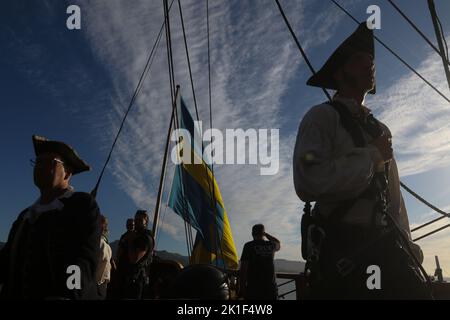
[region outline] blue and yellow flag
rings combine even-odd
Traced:
[[[183,143],[178,143],[178,146],[182,146],[181,152],[188,152],[191,156],[190,161],[182,161],[176,167],[169,202],[171,208],[197,231],[191,262],[195,264],[212,264],[225,269],[238,269],[238,258],[228,218],[218,185],[208,165],[202,155],[202,145],[194,144],[194,137],[200,137],[200,133],[195,126],[192,118],[182,98],[178,110],[178,127],[189,133],[190,141],[183,135]]]

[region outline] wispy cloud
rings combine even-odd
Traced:
[[[369,100],[369,105],[377,106],[374,111],[380,115],[380,119],[388,125],[393,135],[394,148],[399,165],[399,169],[402,176],[412,175],[447,166],[450,162],[450,104],[411,72],[406,72],[403,76],[399,77],[382,95],[378,95]],[[450,95],[441,60],[431,49],[428,54],[416,69],[442,92],[449,97]]]
[[[450,229],[445,229],[441,231],[423,239],[416,242],[421,248],[424,254],[424,261],[423,265],[429,274],[433,274],[436,266],[435,263],[435,256],[439,256],[440,263],[443,270],[444,276],[450,276],[450,269],[447,267],[450,266],[450,256],[448,253],[450,249],[450,244],[448,240],[450,236]],[[413,239],[444,226],[446,226],[449,222],[447,218],[442,220],[424,228],[419,231],[413,233]],[[412,228],[418,225],[414,224]],[[436,214],[433,216],[436,217]]]
[[[71,88],[78,92],[95,91],[97,87],[87,66],[74,60],[66,66],[70,79],[60,79],[57,72],[36,66],[50,65],[54,56],[47,45],[29,37],[18,36],[13,29],[3,30],[10,40],[8,49],[18,52],[18,69],[41,90],[51,96],[58,107],[65,107],[79,121],[89,127],[100,152],[106,153],[123,115],[163,20],[162,1],[134,1],[132,6],[121,0],[111,0],[107,2],[81,0],[76,2],[82,9],[82,33],[89,43],[88,49],[107,73],[104,81],[110,83],[111,91],[100,91],[80,105],[72,105],[68,96]],[[282,113],[282,101],[298,73],[307,71],[273,1],[233,1],[210,1],[213,120],[215,128],[283,128],[287,115]],[[300,259],[300,220],[302,203],[298,200],[293,188],[291,159],[296,133],[282,130],[280,138],[280,170],[275,176],[260,176],[259,166],[216,166],[215,170],[229,216],[236,243],[240,252],[244,242],[250,239],[250,228],[256,222],[264,223],[269,231],[281,239],[283,246],[280,258]],[[450,154],[450,105],[408,71],[380,94],[369,98],[368,103],[393,132],[395,148],[401,175],[413,175],[448,165]],[[170,114],[169,82],[164,38],[162,40],[154,64],[120,138],[109,169],[118,187],[130,196],[138,207],[154,209],[166,133]],[[343,38],[339,28],[342,20],[347,19],[335,6],[312,0],[293,1],[283,0],[282,4],[310,57],[333,37]],[[208,96],[206,18],[204,1],[182,0],[184,15],[200,114],[205,130],[209,125]],[[176,82],[182,85],[183,96],[194,114],[192,97],[176,0],[171,15]],[[440,59],[431,51],[416,68],[448,95],[448,90]],[[426,267],[433,268],[433,254],[440,254],[443,263],[450,265],[450,257],[444,240],[450,230],[420,242],[426,255]],[[184,240],[184,226],[181,219],[163,205],[164,221],[161,228],[176,240]],[[169,191],[174,167],[170,166],[166,178],[165,197]],[[419,223],[433,216],[430,212],[413,221]],[[56,14],[48,2],[44,2],[49,14]],[[353,1],[345,5],[358,4],[362,1]],[[123,221],[110,221],[122,225]]]
[[[214,128],[280,128],[284,117],[280,112],[282,98],[302,62],[273,1],[210,1],[213,122]],[[217,177],[228,212],[238,250],[249,237],[252,224],[258,222],[265,223],[269,232],[279,235],[284,244],[281,257],[299,259],[299,240],[300,202],[293,191],[292,180],[291,155],[296,133],[290,133],[281,136],[280,149],[280,172],[274,176],[260,176],[258,166],[215,166]],[[155,203],[156,189],[162,158],[164,138],[169,120],[170,108],[169,83],[164,39],[155,60],[153,67],[122,135],[113,159],[111,170],[118,184],[140,207],[153,208]],[[133,6],[124,5],[123,1],[110,1],[106,3],[85,4],[89,7],[86,34],[98,59],[109,68],[115,88],[115,97],[113,101],[114,118],[122,115],[145,62],[149,50],[163,21],[161,4],[156,2],[136,1]],[[199,104],[200,118],[208,120],[208,93],[205,1],[182,1],[197,97]],[[312,49],[328,40],[334,25],[342,18],[336,11],[326,11],[314,19],[304,16],[305,5],[311,8],[317,3],[313,1],[283,1],[284,9],[291,14],[294,27],[309,35],[305,39],[306,47]],[[193,104],[176,1],[172,10],[172,36],[176,82],[182,84],[182,92],[193,113]],[[183,234],[181,220],[172,213],[168,213],[164,224],[167,232],[174,236]],[[112,135],[118,127],[111,120],[111,127],[106,133]],[[209,128],[209,122],[204,120],[204,129]],[[169,171],[166,182],[172,179]],[[305,23],[307,18],[314,24]],[[170,188],[167,182],[166,195]]]
[[[286,115],[282,113],[282,100],[296,74],[306,69],[273,1],[210,1],[213,120],[215,128],[283,128]],[[47,69],[31,67],[52,58],[46,45],[35,41],[26,43],[11,30],[5,30],[14,41],[9,42],[10,49],[20,48],[19,69],[40,88],[69,110],[75,118],[89,126],[100,152],[104,152],[111,143],[163,20],[162,1],[136,1],[131,6],[120,0],[111,0],[106,2],[79,0],[83,16],[82,31],[89,44],[89,50],[107,73],[112,90],[99,92],[84,105],[71,105],[66,87],[77,88],[78,92],[96,87],[85,65],[75,63],[67,66],[72,78],[61,81],[56,74],[49,77]],[[276,176],[260,176],[259,166],[215,166],[217,177],[228,212],[238,250],[249,239],[252,223],[261,222],[284,242],[280,257],[299,259],[301,203],[293,191],[291,158],[296,132],[282,131],[280,145],[280,170]],[[154,64],[120,138],[109,169],[118,187],[130,196],[137,206],[150,209],[154,207],[170,110],[169,82],[164,38],[162,40]],[[408,71],[381,94],[371,98],[368,103],[393,132],[395,148],[401,175],[412,175],[445,166],[449,163],[450,111],[448,103]],[[312,0],[286,1],[282,3],[307,52],[312,55],[334,36],[343,37],[338,27],[345,17],[336,7]],[[205,1],[182,0],[200,115],[205,129],[209,127]],[[171,15],[176,82],[182,85],[183,96],[194,114],[192,97],[176,0]],[[431,51],[417,68],[421,73],[444,92],[448,93],[440,59]],[[175,239],[183,240],[183,222],[167,208],[162,229]],[[420,243],[433,253],[446,248],[436,242],[441,236]],[[165,195],[169,192],[173,169],[169,167],[166,179]],[[89,117],[81,116],[89,109]],[[46,10],[52,10],[46,1]],[[361,3],[355,0],[349,5]],[[310,17],[309,12],[318,13]]]

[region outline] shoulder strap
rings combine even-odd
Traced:
[[[355,147],[365,147],[367,144],[366,140],[364,137],[362,129],[358,121],[353,118],[348,108],[341,103],[337,101],[330,101],[326,103],[330,105],[338,112],[340,119],[340,123],[344,128],[350,135],[354,143]],[[349,199],[342,202],[333,212],[328,219],[327,224],[333,224],[338,223],[346,214],[352,207],[359,198],[360,197]]]
[[[367,145],[366,141],[363,134],[362,130],[359,124],[353,119],[351,114],[347,108],[347,107],[336,101],[331,101],[326,103],[330,105],[338,112],[340,118],[340,122],[344,129],[349,133],[352,138],[355,147],[363,147]]]

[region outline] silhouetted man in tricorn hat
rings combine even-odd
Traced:
[[[70,185],[71,176],[90,170],[89,166],[80,158],[73,148],[63,142],[51,141],[39,136],[33,136],[36,159],[31,161],[34,167],[34,182],[40,191],[40,197],[35,203],[20,213],[11,230],[6,244],[0,253],[0,281],[3,285],[1,297],[9,299],[97,299],[96,276],[100,246],[99,247],[101,232],[99,210],[95,200],[88,193],[76,192]]]
[[[430,298],[429,293],[418,270],[419,263],[423,258],[420,248],[411,242],[407,213],[400,190],[397,166],[393,154],[390,130],[374,117],[363,102],[367,93],[375,94],[374,33],[363,22],[356,31],[339,46],[320,70],[307,81],[308,85],[336,90],[333,100],[316,106],[308,111],[300,125],[294,155],[294,183],[297,194],[304,202],[315,202],[315,206],[311,213],[307,208],[302,220],[302,253],[311,271],[310,277],[311,297],[318,299],[367,299],[376,298],[387,299]]]

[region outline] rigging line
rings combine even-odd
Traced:
[[[189,236],[190,240],[191,252],[193,252],[194,248],[194,243],[192,231],[192,227],[189,223],[188,228],[189,226]]]
[[[448,102],[450,103],[450,99],[446,96],[438,89],[425,78],[409,64],[395,52],[381,40],[376,36],[374,34],[374,39],[379,43],[393,55],[400,61],[409,69],[420,78],[429,86],[443,98]],[[334,0],[329,0],[331,1],[346,14],[354,21],[358,24],[360,23],[357,19],[346,10],[338,3]]]
[[[167,211],[168,203],[169,203],[170,191],[169,192],[169,196],[165,204],[165,208],[161,219],[160,220],[159,225],[157,225],[157,228],[162,230],[164,223],[165,216]],[[159,242],[159,237],[160,233],[157,233],[156,237],[157,239],[157,245]],[[165,182],[167,175],[167,170],[166,170],[163,178]],[[170,190],[172,189],[173,181],[173,179],[170,184],[169,189]],[[170,150],[170,145],[171,143],[169,140],[169,148]]]
[[[182,217],[185,222],[185,224],[187,223],[189,227],[185,226],[185,228],[187,243],[187,244],[192,252],[193,247],[192,240],[192,236],[190,227],[191,225],[190,216],[188,212],[185,194],[185,181],[183,175],[183,165],[182,163],[178,165],[180,169],[180,173],[178,177],[179,177],[182,195],[183,207],[183,212],[184,216]],[[177,105],[174,111],[175,111],[175,129],[179,129],[178,107]],[[182,149],[178,149],[179,154],[180,154]],[[177,143],[177,148],[179,148],[179,146]]]
[[[414,262],[422,274],[426,282],[431,295],[432,295],[432,287],[430,278],[427,273],[423,266],[412,250],[410,245],[410,241],[397,222],[390,213],[387,212],[386,215],[391,221],[392,224],[397,231],[398,235],[400,239],[403,243],[404,248],[408,253],[410,257]]]
[[[449,59],[448,51],[448,47],[444,32],[444,30],[442,26],[441,22],[438,16],[436,14],[436,19],[438,23],[440,30],[441,35],[441,39],[442,39],[445,45],[444,50],[445,48],[445,53],[447,62],[448,64],[448,57]]]
[[[297,46],[301,54],[308,66],[312,74],[316,74],[315,70],[309,60],[300,43],[294,31],[293,30],[291,25],[286,15],[285,14],[283,9],[279,1],[280,0],[275,0],[279,10]],[[325,88],[322,88],[322,89],[324,93],[330,101],[332,100],[331,96]]]
[[[423,198],[416,193],[407,186],[402,182],[400,180],[400,184],[405,191],[406,191],[418,200],[433,210],[441,214],[442,216],[430,221],[416,227],[411,230],[411,233],[421,229],[425,227],[441,220],[445,218],[449,218],[450,214],[447,213],[433,205]]]
[[[191,251],[193,247],[192,242],[192,236],[190,228],[190,217],[188,213],[187,206],[185,198],[185,182],[183,177],[182,164],[179,164],[180,168],[180,173],[179,178],[182,192],[183,206],[183,212],[184,216],[182,217],[186,225],[187,222],[189,226],[189,228],[185,227],[186,236],[187,244]],[[179,105],[175,104],[174,114],[175,120],[174,118],[175,124],[175,129],[179,129],[178,106]],[[179,148],[178,150],[179,154],[181,151]],[[177,147],[178,149],[178,145],[177,143]],[[188,220],[186,223],[186,219]]]
[[[173,62],[172,49],[171,38],[169,13],[167,7],[167,0],[163,0],[164,11],[165,21],[166,46],[167,52],[168,65],[169,73],[169,77],[171,98],[172,106],[175,103],[174,98],[175,81],[174,77]]]
[[[433,220],[423,224],[419,226],[412,229],[411,232],[411,233],[421,229],[425,227],[441,220],[447,217],[444,216],[441,216]]]
[[[438,48],[434,45],[431,41],[415,24],[412,20],[405,15],[402,11],[393,1],[394,0],[387,0],[398,12],[422,37],[434,50],[438,55],[442,57],[442,55]],[[450,62],[448,60],[448,53],[446,58],[447,62],[450,66]]]
[[[210,127],[212,130],[212,104],[211,83],[211,69],[210,48],[210,34],[209,13],[209,0],[206,0],[206,8],[207,28],[207,43],[208,63],[208,85],[209,101],[210,121]]]
[[[183,34],[185,49],[189,72],[191,86],[193,97],[196,116],[197,121],[200,121],[199,118],[198,106],[195,92],[195,88],[193,78],[191,65],[189,51],[187,43],[187,39],[186,32],[183,15],[182,9],[181,2],[182,1],[178,0],[179,11],[180,15],[181,22]],[[192,233],[192,228],[189,228],[190,234],[191,243],[194,244]],[[205,168],[206,178],[208,175],[208,169],[206,165]],[[201,146],[202,154],[202,160],[203,158],[203,151],[204,147],[202,142]]]
[[[446,217],[450,218],[450,214],[445,212],[442,210],[433,205],[423,198],[416,193],[402,182],[400,182],[400,184],[402,187],[404,189],[414,197],[421,202],[433,210],[437,212]]]
[[[210,40],[209,17],[209,2],[210,1],[206,0],[206,8],[207,30],[207,52],[208,60],[207,58],[208,64],[208,85],[209,119],[210,129],[212,129],[212,105],[211,82],[211,74],[210,51]],[[215,195],[214,180],[208,179],[208,183],[209,185],[212,204],[213,209],[215,214],[214,217],[214,222],[215,226],[214,231],[215,232],[218,226],[216,218],[217,212],[215,202]],[[212,152],[210,156],[211,158],[211,167],[212,179],[214,179],[214,168],[213,157]],[[216,254],[217,256],[217,244],[216,235],[214,232],[213,238],[214,238]],[[212,134],[209,142],[212,144]],[[217,264],[217,257],[216,259],[216,266]]]
[[[189,259],[189,264],[191,264],[191,258],[190,245],[188,237],[187,224],[188,223],[184,220],[185,235],[187,247],[187,251]]]
[[[165,12],[166,20],[166,38],[168,58],[169,70],[170,80],[171,86],[171,94],[172,100],[174,103],[173,93],[173,89],[175,86],[175,79],[173,58],[172,43],[171,38],[170,19],[169,14],[167,8],[167,0],[164,0],[165,8],[166,8]],[[185,220],[185,228],[187,245],[189,249],[188,252],[191,252],[192,244],[192,236],[190,226],[190,221],[189,216],[187,213],[187,208],[185,199],[184,186],[184,180],[182,176],[182,170],[180,170],[180,177],[182,189],[183,199],[183,209],[185,217],[188,221]],[[175,109],[175,127],[179,129],[178,106]]]
[[[413,240],[413,242],[415,242],[431,235],[448,228],[449,226],[450,228],[450,224],[448,224],[444,226],[434,230]]]
[[[194,85],[192,73],[190,58],[188,49],[187,40],[184,21],[183,16],[181,2],[182,1],[178,0],[178,4],[180,16],[183,35],[185,48],[186,55],[188,66],[189,72],[192,91],[194,103],[196,114],[197,121],[199,121],[199,116],[197,102]]]
[[[152,231],[153,235],[157,234],[157,230],[158,220],[160,209],[160,205],[162,198],[164,185],[164,181],[165,175],[161,174],[166,171],[167,165],[167,158],[169,146],[170,139],[174,124],[174,113],[175,105],[172,105],[172,109],[170,119],[170,121],[167,133],[165,146],[163,154],[163,159],[162,163],[160,179],[159,184],[157,199],[156,198],[155,212]],[[179,93],[179,86],[177,86],[176,90],[176,97]]]
[[[149,71],[153,63],[155,54],[159,46],[160,41],[165,22],[161,27],[156,40],[152,48],[145,65],[143,72],[142,72],[129,104],[118,130],[108,155],[99,176],[95,186],[93,190],[91,191],[91,195],[95,198],[97,194],[100,185],[105,171],[108,164],[111,158],[112,154],[121,132],[124,126],[126,120],[136,99],[140,92],[143,83],[146,78]],[[172,6],[174,0],[172,0],[169,10]]]
[[[164,210],[163,215],[162,213],[162,218],[160,220],[158,227],[159,230],[162,230],[164,223],[164,221],[168,205],[166,203]],[[160,233],[157,233],[155,240],[155,251],[158,246],[160,237]]]
[[[188,46],[185,26],[182,8],[180,0],[178,0],[178,4],[181,23],[183,35],[185,50],[188,66],[189,73],[192,92],[197,121],[199,121],[199,117],[198,106],[195,92],[195,88],[193,78],[190,58]],[[189,226],[189,235],[192,248],[193,248],[193,244],[192,227],[190,223]],[[203,153],[203,143],[201,144],[202,150],[202,155]],[[207,168],[204,169],[207,170]]]
[[[174,102],[173,89],[175,86],[175,77],[174,70],[173,55],[171,37],[170,20],[169,13],[167,9],[167,0],[163,0],[165,8],[166,30],[166,40],[168,57],[169,71],[171,90],[172,103],[175,103],[175,108],[174,112],[175,116],[175,128],[179,129],[178,107],[175,101]],[[192,246],[192,242],[189,231],[191,230],[189,226],[189,230],[185,218],[187,218],[190,227],[190,221],[189,216],[187,213],[187,208],[185,198],[184,185],[184,181],[181,169],[179,177],[181,183],[183,199],[183,212],[185,217],[183,219],[185,222],[185,229],[189,258]]]
[[[187,43],[186,29],[185,28],[184,20],[181,3],[180,0],[178,0],[179,11],[180,15],[181,22],[183,34],[185,49],[189,72],[191,86],[193,97],[196,116],[197,121],[199,121],[198,103],[197,102],[194,83],[193,78],[191,65],[189,51]],[[192,244],[195,242],[193,240],[192,229],[190,225],[189,232],[190,240]],[[205,165],[205,169],[206,177],[208,177],[208,169]],[[203,155],[203,148],[205,147],[201,143],[202,153]]]
[[[195,87],[193,79],[192,71],[189,52],[187,41],[186,31],[184,21],[182,9],[181,2],[182,1],[178,0],[179,11],[180,15],[181,22],[183,34],[185,49],[189,72],[190,79],[192,92],[194,101],[194,105],[196,114],[196,118],[198,122],[199,121],[199,117],[198,106],[195,91]],[[189,228],[189,233],[191,241],[192,245],[193,243],[192,228]],[[205,171],[207,177],[208,175],[208,169],[205,165]],[[202,149],[202,155],[203,153],[203,144],[201,145]]]
[[[164,152],[163,155],[163,160],[160,178],[158,193],[156,201],[155,212],[155,216],[154,218],[152,232],[154,237],[157,233],[158,219],[159,218],[160,206],[162,198],[164,186],[164,181],[167,165],[167,158],[171,135],[173,127],[174,117],[176,106],[175,101],[178,97],[179,93],[179,86],[176,86],[175,98],[173,96],[172,87],[174,84],[170,81],[172,103],[172,107],[169,127],[168,129]],[[164,14],[164,24],[166,32],[166,41],[168,54],[168,58],[169,70],[170,68],[170,61],[171,61],[169,53],[170,47],[170,43],[171,42],[167,41],[169,26],[168,21],[169,13],[167,0],[163,0]],[[171,75],[169,80],[172,80]]]
[[[164,221],[166,214],[168,206],[168,204],[166,203],[163,214],[162,213],[162,218],[160,220],[158,229],[161,230],[162,230],[164,225]],[[156,237],[155,246],[155,251],[158,246],[160,237],[160,236],[161,233],[157,233]]]
[[[218,261],[217,257],[222,256],[222,261],[226,270],[226,266],[221,246],[221,242],[220,237],[218,230],[217,211],[215,189],[215,182],[214,165],[213,156],[211,153],[211,166],[212,182],[211,179],[208,179],[210,186],[212,190],[210,190],[212,197],[212,204],[215,215],[214,214],[215,230],[216,234],[214,235],[214,239],[216,243],[216,266],[218,266]],[[208,84],[209,106],[209,112],[210,128],[213,129],[212,112],[212,106],[211,73],[210,34],[209,11],[209,0],[206,0],[206,7],[207,29],[207,44],[208,66]],[[212,144],[212,134],[209,142]]]

